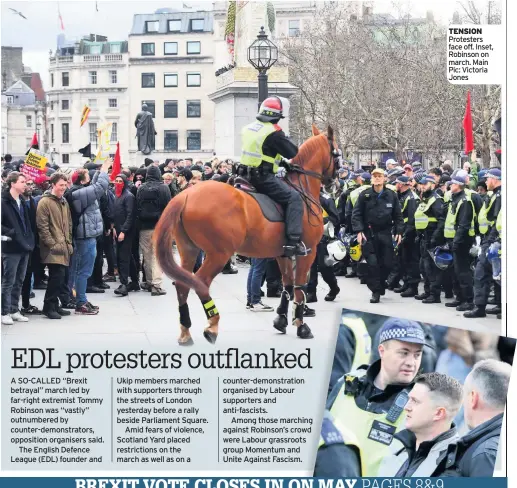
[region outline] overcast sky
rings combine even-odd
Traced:
[[[159,8],[182,8],[183,3],[196,9],[212,10],[212,0],[196,1],[149,0],[151,1],[100,0],[97,2],[92,0],[32,1],[5,1],[1,0],[1,45],[23,47],[23,63],[42,76],[44,87],[48,88],[48,53],[50,49],[55,50],[57,36],[60,32],[58,13],[59,7],[65,28],[65,35],[69,38],[76,38],[92,33],[108,36],[108,40],[126,40],[132,26],[133,15],[139,13],[153,13]],[[401,0],[402,5],[411,5],[411,10],[414,16],[424,16],[427,10],[432,10],[438,20],[448,22],[457,6],[457,2],[453,0]],[[374,10],[378,13],[392,10],[392,0],[376,0]],[[26,20],[12,12],[10,8],[20,11],[28,19]],[[96,12],[96,2],[98,7]]]

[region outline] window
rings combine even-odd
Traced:
[[[192,131],[187,131],[187,150],[200,150],[201,148],[201,131],[197,131],[191,130]]]
[[[52,100],[50,103],[50,110],[53,111],[54,109],[54,103]]]
[[[164,150],[173,151],[178,151],[178,132],[175,130],[167,130],[165,131],[164,132]]]
[[[69,143],[69,123],[62,123],[62,143]]]
[[[115,44],[110,44],[110,53],[113,54],[120,54],[121,52],[121,45],[117,43],[113,43]]]
[[[202,32],[204,29],[204,20],[202,19],[195,19],[191,20],[190,30],[193,32]]]
[[[187,76],[187,86],[190,87],[197,87],[201,86],[201,74],[197,73],[188,73]]]
[[[164,103],[164,118],[177,118],[178,116],[178,102],[176,101],[165,100]]]
[[[110,80],[112,84],[116,84],[118,82],[117,79],[117,70],[110,70],[109,73]]]
[[[68,87],[69,85],[69,73],[67,72],[63,72],[62,75],[62,86],[64,87]]]
[[[144,56],[154,56],[155,54],[155,43],[142,43],[141,46],[141,55]]]
[[[195,118],[201,117],[201,101],[199,100],[190,100],[188,101],[187,102],[187,117],[190,118],[196,117]]]
[[[97,99],[88,99],[88,107],[91,109],[97,108]]]
[[[111,98],[107,101],[109,101],[109,108],[117,108],[118,106],[118,100],[115,98]]]
[[[89,135],[90,143],[93,145],[97,145],[97,123],[89,123]]]
[[[89,83],[92,84],[97,84],[97,72],[95,71],[89,71]]]
[[[32,148],[31,144],[32,142],[32,138],[28,137],[30,138],[26,138],[26,147],[31,148]]]
[[[177,55],[178,53],[178,43],[176,42],[165,42],[164,45],[164,55]]]
[[[142,73],[142,85],[141,83],[142,88],[148,88],[155,87],[155,74],[153,73]]]
[[[55,74],[51,73],[50,78],[51,83],[51,87],[54,87],[54,75]]]
[[[164,75],[164,87],[177,87],[178,85],[178,75],[176,74],[167,73],[165,74]]]
[[[300,35],[300,20],[289,20],[289,37],[295,37]]]
[[[147,21],[145,22],[146,28],[146,32],[149,33],[158,32],[159,28],[159,21]]]
[[[118,142],[118,127],[116,122],[113,122],[112,125],[111,131],[111,135],[110,142]]]
[[[64,110],[69,110],[70,108],[70,101],[68,100],[62,100],[61,103],[61,109]]]
[[[62,154],[62,164],[69,164],[70,160],[69,158],[69,154]]]
[[[26,127],[28,128],[32,128],[32,116],[30,115],[26,115]]]
[[[50,142],[53,143],[54,143],[54,124],[52,124],[54,123],[50,124]]]
[[[154,100],[152,101],[142,101],[142,105],[145,104],[148,106],[148,110],[152,115],[153,119],[155,116],[155,102]]]
[[[187,54],[200,54],[201,48],[200,44],[202,44],[198,41],[191,41],[187,42]]]
[[[90,55],[97,55],[101,54],[101,45],[91,45],[90,48]]]
[[[181,20],[169,20],[168,23],[168,31],[171,32],[180,32],[181,30]]]

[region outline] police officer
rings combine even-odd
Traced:
[[[451,195],[444,228],[444,235],[450,245],[453,255],[454,274],[453,279],[454,291],[457,298],[452,302],[446,303],[445,307],[455,307],[457,311],[467,311],[473,309],[473,274],[470,265],[470,249],[475,239],[475,214],[474,205],[469,194],[465,192],[466,178],[459,170],[451,180]]]
[[[330,289],[329,293],[325,297],[325,301],[333,301],[340,291],[334,271],[332,266],[327,265],[324,259],[328,256],[327,245],[330,239],[324,234],[321,240],[317,247],[317,253],[316,258],[313,263],[310,270],[310,276],[307,288],[307,303],[312,303],[317,302],[317,295],[316,291],[318,282],[318,271],[321,272],[323,278]],[[320,204],[323,210],[323,221],[324,225],[330,224],[334,227],[336,234],[339,228],[339,218],[333,198],[328,193],[326,189],[322,187],[320,194]]]
[[[265,194],[279,204],[285,207],[286,221],[286,238],[287,242],[284,248],[284,256],[305,255],[310,252],[301,241],[302,230],[303,204],[300,194],[275,175],[278,169],[276,161],[295,157],[298,152],[297,148],[285,135],[278,123],[283,116],[283,106],[280,97],[270,97],[262,102],[255,122],[244,127],[242,131],[242,148],[241,167],[244,166],[247,171],[250,181],[254,185],[258,192]],[[289,171],[289,164],[283,160],[282,164]]]
[[[485,317],[487,313],[496,314],[501,313],[501,288],[496,284],[494,289],[496,298],[496,307],[486,311],[486,307],[492,279],[492,269],[486,255],[490,245],[498,240],[499,234],[495,226],[501,207],[501,171],[498,169],[492,169],[485,175],[486,181],[487,189],[492,192],[489,201],[485,201],[480,211],[478,219],[479,231],[482,235],[481,244],[481,252],[478,259],[475,271],[474,279],[474,300],[475,308],[464,313],[465,318],[472,318]]]
[[[426,343],[424,332],[418,323],[404,319],[390,318],[383,324],[380,334],[380,343],[378,347],[380,358],[368,367],[364,366],[343,376],[335,385],[327,400],[326,408],[327,412],[322,426],[320,442],[316,460],[314,476],[343,477],[359,476],[368,477],[376,477],[382,458],[387,455],[395,433],[403,429],[406,415],[404,409],[415,378],[420,369],[423,349]]]
[[[361,192],[352,213],[352,224],[353,230],[357,235],[358,242],[362,245],[362,252],[367,264],[367,284],[372,293],[371,303],[379,303],[381,295],[385,295],[386,281],[393,263],[394,251],[393,247],[392,228],[395,229],[395,240],[398,246],[401,241],[403,229],[403,223],[399,201],[396,193],[384,187],[384,170],[377,168],[372,171],[372,187]]]
[[[396,186],[399,197],[403,221],[403,235],[399,250],[401,273],[403,275],[404,283],[402,287],[393,289],[396,293],[401,293],[401,297],[415,297],[418,293],[418,285],[420,281],[419,260],[419,249],[415,241],[416,236],[414,216],[419,202],[419,197],[410,186],[409,178],[406,176],[399,176],[396,180]]]
[[[443,278],[443,272],[434,263],[428,251],[431,250],[444,243],[444,238],[443,234],[445,217],[443,200],[435,190],[436,184],[436,179],[429,175],[420,180],[419,184],[419,188],[421,192],[421,201],[415,213],[415,226],[419,242],[420,250],[420,269],[424,278],[424,292],[414,297],[426,304],[441,302],[440,296]]]

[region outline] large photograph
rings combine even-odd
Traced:
[[[394,477],[492,477],[495,469],[515,349],[515,340],[488,333],[475,332],[428,323],[343,309],[329,385],[314,474],[323,477],[385,476]]]

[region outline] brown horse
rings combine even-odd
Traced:
[[[314,251],[308,255],[296,257],[296,267],[293,273],[293,259],[281,257],[285,241],[284,224],[271,222],[265,219],[256,200],[246,193],[231,186],[213,181],[200,183],[176,196],[164,211],[154,231],[154,243],[158,260],[164,272],[175,281],[179,304],[180,322],[179,345],[193,345],[190,331],[191,323],[187,301],[189,290],[194,289],[203,304],[208,323],[203,336],[213,344],[217,338],[220,315],[209,293],[209,288],[213,280],[235,252],[249,257],[260,258],[276,257],[281,271],[284,288],[273,327],[285,334],[288,322],[287,317],[289,302],[294,298],[294,316],[293,323],[297,328],[297,335],[301,338],[313,338],[311,330],[303,321],[305,294],[303,290],[323,232],[322,212],[319,200],[321,181],[325,182],[335,177],[337,168],[334,158],[336,147],[333,137],[333,131],[329,126],[327,134],[320,134],[317,128],[313,126],[313,136],[302,144],[297,155],[292,161],[293,171],[288,174],[289,183],[300,191],[305,202],[302,239],[306,246]],[[205,251],[205,259],[196,274],[191,274],[200,250]],[[180,256],[181,266],[176,263],[171,250],[175,239]]]

